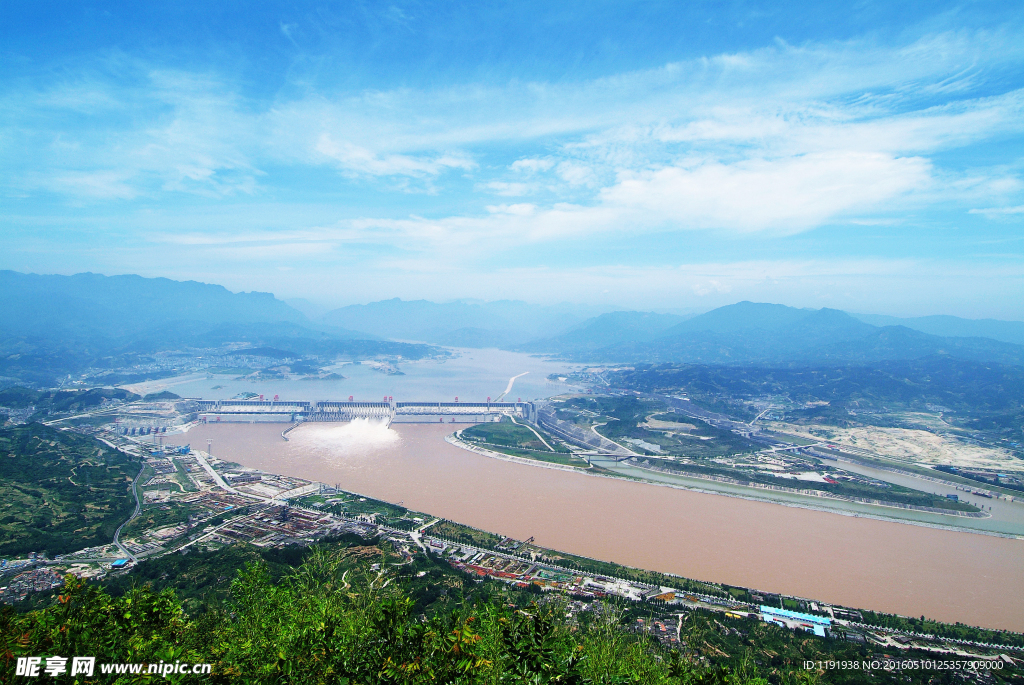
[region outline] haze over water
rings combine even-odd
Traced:
[[[456,396],[462,401],[483,402],[488,397],[497,398],[506,388],[511,377],[518,376],[506,400],[545,398],[571,389],[566,384],[546,379],[549,374],[566,372],[569,365],[528,355],[494,349],[473,349],[447,348],[457,356],[444,360],[430,359],[398,362],[402,375],[387,375],[367,365],[346,364],[333,370],[346,378],[334,380],[236,380],[238,374],[192,379],[185,381],[172,379],[145,383],[144,393],[168,388],[183,397],[201,397],[205,399],[226,399],[243,392],[255,392],[270,397],[277,393],[282,400],[338,400],[353,396],[358,401],[378,401],[385,396],[392,396],[397,401],[453,401]]]
[[[1024,631],[1024,541],[908,525],[522,465],[480,456],[445,443],[442,438],[454,429],[448,425],[410,424],[393,426],[310,424],[292,431],[289,443],[279,437],[283,425],[222,424],[201,426],[175,440],[203,446],[211,437],[214,455],[260,469],[338,485],[345,489],[523,540],[534,535],[539,546],[703,580],[727,583],[858,607],[995,628]]]

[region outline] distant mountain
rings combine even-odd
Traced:
[[[1020,345],[1024,345],[1024,322],[989,319],[966,319],[952,316],[940,315],[910,318],[901,318],[883,315],[851,314],[856,318],[866,323],[878,326],[902,326],[933,335],[945,337],[963,337],[986,338]]]
[[[600,315],[576,325],[562,335],[552,338],[537,340],[518,347],[521,351],[532,352],[542,352],[556,349],[562,352],[579,352],[598,349],[622,343],[647,341],[657,337],[674,326],[683,322],[686,317],[669,314],[659,314],[651,312],[619,311]]]
[[[310,320],[318,319],[328,312],[331,308],[322,306],[303,298],[287,298],[282,301],[297,310],[306,316]]]
[[[691,318],[659,331],[636,326],[639,313],[633,312],[619,320],[614,314],[584,322],[565,335],[531,344],[530,351],[544,351],[577,360],[625,362],[679,362],[743,364],[828,363],[865,363],[878,361],[915,359],[935,355],[946,355],[962,359],[1024,365],[1024,347],[986,338],[934,336],[900,326],[877,327],[834,309],[798,309],[781,305],[741,302]]]
[[[0,289],[5,295],[0,301],[0,331],[16,335],[50,335],[59,331],[77,336],[92,335],[115,337],[175,322],[188,322],[214,324],[287,322],[301,325],[310,323],[304,315],[268,293],[232,293],[222,286],[193,282],[180,282],[162,278],[144,278],[136,275],[106,276],[86,272],[71,276],[24,274],[11,271],[0,271]]]
[[[233,293],[218,285],[134,276],[106,276],[88,273],[71,276],[26,274],[0,270],[0,375],[42,384],[51,384],[56,376],[91,368],[110,368],[136,362],[139,355],[191,347],[217,347],[225,343],[247,342],[256,347],[270,347],[299,354],[350,355],[400,354],[411,358],[430,353],[427,347],[386,342],[373,335],[335,327],[318,327],[300,312],[267,293]]]
[[[606,311],[598,308],[567,305],[543,306],[517,301],[435,303],[423,300],[407,301],[396,298],[363,305],[352,305],[331,311],[318,319],[321,324],[365,331],[388,338],[419,341],[445,345],[475,347],[502,347],[519,344],[538,338],[554,336],[591,316]]]

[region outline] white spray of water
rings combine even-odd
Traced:
[[[341,455],[359,455],[371,453],[395,445],[401,441],[400,434],[389,428],[386,422],[363,418],[356,418],[350,422],[339,424],[308,424],[288,436],[301,448],[311,448]]]

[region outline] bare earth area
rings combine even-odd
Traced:
[[[773,430],[843,446],[855,447],[897,460],[931,465],[942,464],[969,467],[1019,471],[1024,470],[1024,463],[1014,457],[1007,450],[972,445],[923,430],[873,427],[851,428],[840,428],[836,427],[818,428],[779,422],[766,424]]]

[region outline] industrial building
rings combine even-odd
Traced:
[[[831,630],[831,618],[819,616],[761,605],[760,610],[760,615],[763,621],[791,629],[800,629],[822,637],[826,637],[826,630]]]

